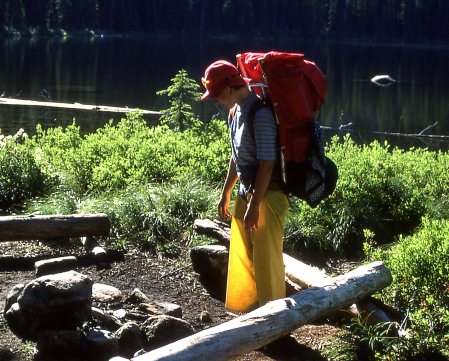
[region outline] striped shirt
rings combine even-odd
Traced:
[[[255,142],[252,138],[247,123],[247,116],[252,105],[257,99],[257,95],[252,93],[238,104],[233,119],[230,119],[230,131],[232,154],[234,161],[237,166],[238,175],[240,179],[250,179],[256,176],[260,160],[278,160],[278,148],[277,125],[270,108],[262,108],[255,114],[254,123]]]

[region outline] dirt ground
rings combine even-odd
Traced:
[[[5,242],[1,244],[0,268],[0,361],[29,361],[38,359],[34,343],[24,343],[10,332],[3,315],[6,294],[14,285],[21,283],[25,284],[35,278],[34,262],[43,259],[71,255],[77,256],[78,262],[78,272],[89,276],[94,282],[111,285],[121,290],[125,297],[137,288],[156,301],[171,302],[182,306],[183,319],[191,323],[197,331],[228,321],[237,316],[225,309],[224,303],[211,297],[198,281],[198,276],[189,264],[183,265],[177,260],[169,258],[150,250],[145,251],[137,248],[129,248],[124,251],[108,251],[111,260],[109,268],[99,269],[93,259],[85,253],[81,246],[69,244],[65,247],[51,247],[40,245],[36,242]],[[332,337],[340,332],[340,328],[333,326],[326,322],[322,322],[312,325],[305,325],[286,337],[260,349],[238,357],[236,360],[256,360],[327,361],[326,350],[333,347]],[[199,320],[202,305],[205,305],[213,321],[206,324]]]

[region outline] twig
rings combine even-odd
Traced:
[[[435,124],[429,126],[422,131],[418,134],[420,136],[427,130],[432,127],[436,126],[438,123],[439,122],[435,122]]]

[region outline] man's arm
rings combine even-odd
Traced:
[[[229,210],[230,198],[231,193],[238,179],[236,167],[235,163],[232,156],[229,163],[228,171],[225,183],[222,192],[221,198],[218,204],[218,212],[220,216],[223,220],[227,220],[232,216]]]

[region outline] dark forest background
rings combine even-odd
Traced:
[[[433,42],[447,43],[449,39],[449,0],[443,0],[0,0],[0,26],[5,33],[17,32],[25,34],[38,34],[42,32],[64,30],[65,32],[90,31],[113,33],[139,32],[159,35],[176,33],[197,34],[207,36],[242,35],[267,37],[324,38],[342,40],[358,40],[391,41],[412,43]]]

